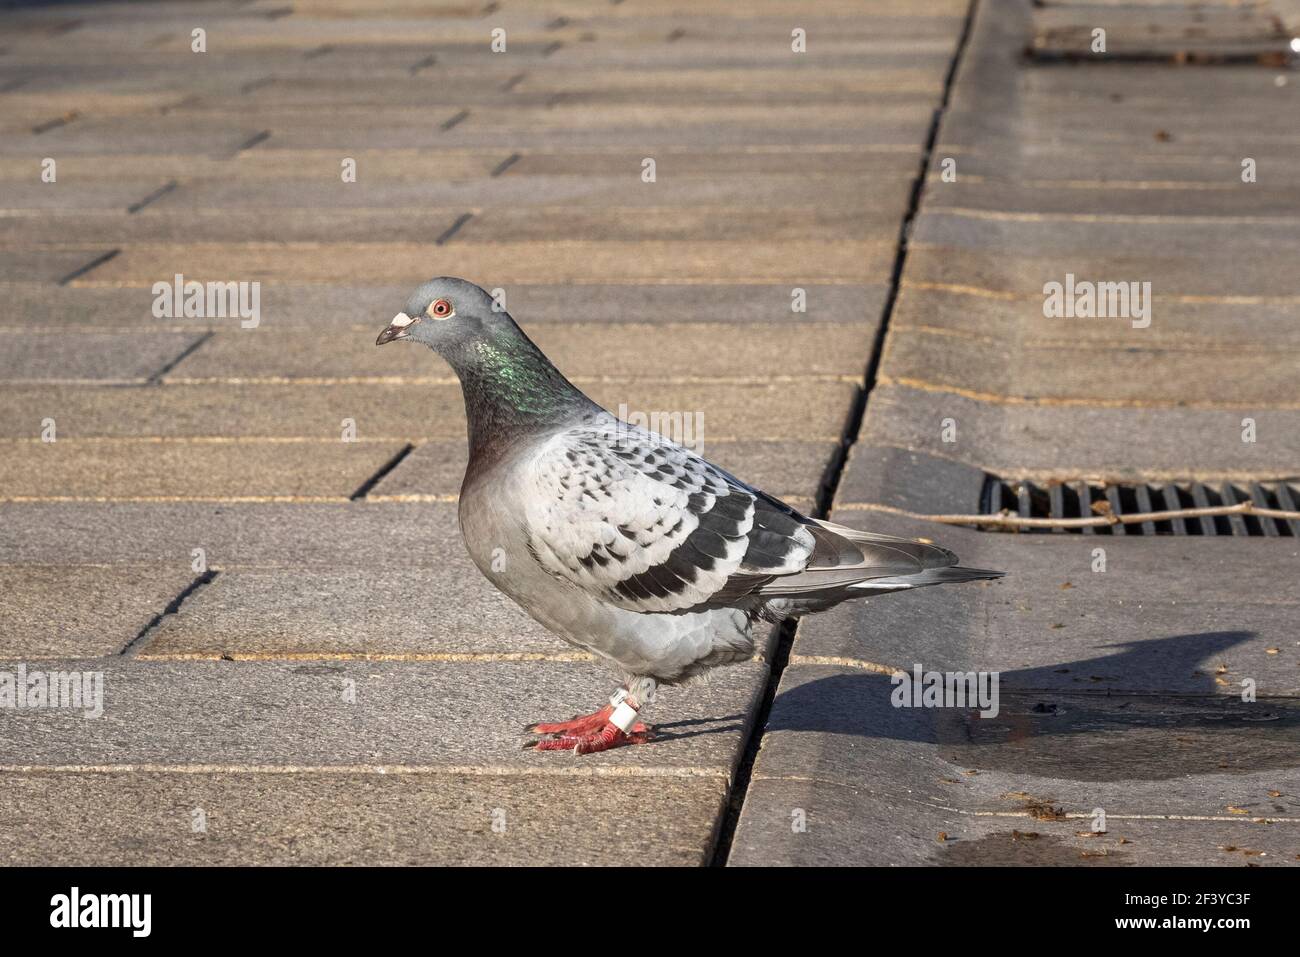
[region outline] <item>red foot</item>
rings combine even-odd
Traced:
[[[525,733],[531,733],[576,737],[594,734],[600,731],[606,724],[614,709],[612,705],[608,705],[591,714],[576,716],[568,721],[548,723],[539,723],[527,726]],[[629,729],[633,734],[647,732],[651,729],[642,722],[637,722]]]
[[[531,749],[540,751],[563,750],[581,754],[593,753],[633,744],[642,744],[653,740],[653,732],[640,723],[634,725],[629,733],[624,733],[614,725],[607,722],[601,730],[591,733],[584,733],[576,735],[562,735],[541,740],[529,745]]]

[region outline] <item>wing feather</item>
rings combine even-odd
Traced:
[[[783,525],[775,525],[770,506],[754,491],[681,446],[612,418],[608,422],[559,433],[540,449],[530,469],[535,486],[524,505],[531,552],[548,572],[616,606],[639,612],[677,612],[709,605],[738,573],[787,573],[802,569],[815,544],[812,534],[782,515]]]
[[[851,585],[878,579],[894,580],[955,564],[953,553],[928,543],[859,531],[808,518],[665,438],[610,418],[557,434],[539,449],[528,471],[533,485],[525,499],[525,524],[532,554],[548,573],[616,607],[643,613],[682,612],[748,601],[757,606],[778,597],[814,602],[829,600]]]

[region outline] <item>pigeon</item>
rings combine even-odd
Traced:
[[[443,357],[460,379],[466,411],[469,455],[459,499],[459,525],[471,560],[492,584],[553,633],[609,664],[624,680],[605,706],[569,720],[530,725],[528,748],[592,753],[653,740],[653,728],[638,719],[660,685],[673,686],[720,666],[745,660],[755,654],[755,627],[830,608],[844,601],[917,587],[1001,577],[1002,572],[958,567],[956,554],[932,543],[861,531],[809,517],[659,434],[623,421],[594,402],[564,377],[492,296],[467,280],[442,276],[421,284],[375,342],[421,342]]]

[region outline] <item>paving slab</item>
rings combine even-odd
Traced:
[[[41,134],[17,134],[0,139],[0,155],[32,156],[106,155],[132,155],[162,152],[229,157],[237,153],[260,130],[239,126],[218,130],[147,130],[123,125],[120,120],[104,122],[88,129],[89,124],[78,120]]]
[[[1152,325],[1134,329],[1132,322],[1049,320],[1044,317],[1042,295],[985,297],[972,290],[905,285],[899,294],[890,322],[891,329],[901,331],[917,329],[951,332],[956,340],[971,336],[1008,343],[1018,341],[1030,346],[1070,344],[1080,350],[1102,347],[1171,348],[1186,350],[1226,350],[1235,346],[1250,350],[1271,346],[1284,353],[1300,345],[1300,302],[1257,300],[1245,302],[1184,301],[1175,296],[1159,296],[1152,290]]]
[[[423,242],[320,245],[166,246],[134,245],[93,271],[93,282],[148,285],[179,272],[189,276],[216,276],[228,281],[292,280],[314,282],[352,281],[394,282],[440,270],[443,274],[496,277],[488,283],[606,280],[612,273],[633,281],[779,282],[800,283],[881,280],[888,276],[893,262],[893,242],[803,240],[783,243],[742,242],[645,242],[626,244],[563,240],[530,243],[452,244],[432,252],[438,234],[431,227]],[[0,257],[0,278],[9,278],[5,261],[11,253]],[[20,275],[25,265],[14,261],[12,276]]]
[[[0,563],[59,564],[114,564],[136,562],[175,562],[189,568],[192,548],[204,548],[208,567],[226,568],[240,566],[387,568],[458,568],[446,563],[446,555],[463,555],[453,503],[374,503],[363,501],[338,503],[121,502],[108,509],[95,502],[0,503],[5,534],[0,539]]]
[[[1152,291],[1201,298],[1257,297],[1293,299],[1294,289],[1282,281],[1275,264],[1269,261],[1165,257],[1156,249],[1141,255],[1108,255],[1097,252],[1045,255],[1017,255],[999,250],[973,250],[918,243],[909,254],[909,281],[961,285],[997,293],[1036,294],[1041,298],[1046,282],[1065,282],[1067,273],[1091,282],[1152,282]]]
[[[434,383],[334,382],[330,383],[223,383],[220,389],[208,383],[142,388],[99,388],[57,385],[14,385],[0,394],[0,438],[38,438],[43,417],[55,417],[60,437],[283,437],[339,440],[350,419],[357,439],[418,441],[464,438],[464,404],[456,382]],[[709,438],[839,440],[857,387],[846,381],[760,382],[579,382],[591,397],[606,408],[649,412],[688,412],[706,416]],[[394,410],[417,410],[420,414],[394,414]]]
[[[306,178],[341,182],[341,159],[337,151],[308,149],[300,151],[254,149],[232,157],[205,155],[181,155],[159,151],[127,156],[111,154],[100,156],[77,154],[59,160],[60,187],[72,190],[95,184],[100,188],[115,188],[120,181],[147,175],[154,189],[171,180],[201,180],[213,178],[265,179],[297,181]],[[349,155],[357,162],[358,179],[354,186],[363,187],[374,181],[409,180],[441,180],[486,177],[511,155],[509,151],[417,151],[395,152],[361,149]],[[7,182],[21,182],[33,178],[31,159],[4,155],[0,159],[0,178]],[[318,80],[312,80],[313,89],[321,84]]]
[[[860,102],[864,94],[876,97],[906,97],[916,94],[938,95],[941,91],[941,79],[933,70],[876,68],[796,70],[782,69],[763,72],[734,69],[715,69],[704,65],[672,71],[658,70],[630,70],[611,73],[605,71],[572,69],[528,74],[511,90],[527,94],[559,94],[576,101],[596,100],[602,102],[645,101],[675,96],[707,96],[714,102],[743,102],[762,98],[809,97],[808,102]]]
[[[1201,867],[1295,866],[1296,827],[1265,823],[1212,821],[1108,819],[1107,832],[1093,835],[1090,815],[1058,821],[1041,820],[1028,813],[971,814],[917,800],[900,803],[898,796],[879,797],[864,786],[839,786],[826,782],[773,778],[752,781],[749,802],[737,828],[728,863],[733,866],[1012,866],[1061,867],[1167,866],[1171,859]],[[792,829],[798,812],[803,831]]]
[[[569,65],[582,68],[627,69],[698,67],[705,64],[718,68],[745,68],[766,71],[790,56],[788,20],[768,33],[768,45],[760,49],[753,43],[730,45],[719,43],[718,33],[688,43],[674,42],[619,49],[602,49],[596,46],[581,49],[569,47]],[[946,36],[920,37],[911,40],[883,36],[872,39],[856,39],[837,43],[833,36],[824,35],[819,41],[817,68],[828,70],[880,67],[909,68],[921,65],[933,68],[941,74],[951,56],[956,30],[949,30]]]
[[[1222,199],[1219,191],[1208,191],[1189,202],[1188,197],[1181,197],[1181,215],[1146,215],[1136,210],[1111,215],[1088,202],[1086,194],[1081,195],[1063,212],[1032,209],[1024,213],[1003,207],[995,211],[959,210],[952,212],[940,204],[918,218],[913,235],[919,244],[935,244],[975,250],[996,247],[1020,255],[1068,257],[1091,252],[1145,254],[1157,249],[1162,257],[1203,259],[1229,244],[1245,258],[1285,259],[1300,247],[1300,217],[1294,214],[1295,205],[1288,199],[1271,206],[1273,216],[1259,216],[1246,204],[1237,202],[1229,214],[1222,204],[1207,200]]]
[[[955,33],[958,21],[966,12],[961,0],[939,0],[920,9],[905,0],[874,0],[865,13],[861,4],[850,0],[828,0],[818,6],[818,17],[826,17],[831,24],[842,24],[846,26],[880,23],[882,28],[894,32],[906,31],[927,32],[943,30],[950,34]],[[667,6],[670,15],[677,17],[693,14],[712,14],[720,18],[737,18],[738,8],[725,0],[708,0],[686,6]],[[787,16],[788,6],[787,0],[753,0],[744,10],[744,19],[778,19]],[[559,0],[553,7],[560,13],[576,17],[591,15],[591,8],[585,0]],[[635,8],[601,10],[602,16],[619,19],[643,17],[643,12]],[[376,0],[360,0],[369,5]],[[900,21],[891,25],[890,21],[895,18]]]
[[[1246,856],[1224,848],[1262,850],[1276,863],[1294,863],[1300,824],[1293,796],[1300,782],[1295,756],[1300,730],[1291,698],[1248,705],[1154,696],[1043,695],[1002,697],[999,717],[984,719],[971,710],[894,708],[889,702],[894,688],[887,676],[831,666],[792,665],[783,675],[736,837],[732,863],[914,864],[940,862],[943,853],[954,853],[951,863],[1104,864],[1082,853],[1108,849],[1117,864],[1138,849],[1117,843],[1119,837],[1145,845],[1142,860],[1153,863],[1186,858],[1203,863],[1242,864]],[[1052,835],[1045,845],[1027,850],[1004,844],[1013,831]],[[1105,811],[1107,837],[1089,837],[1098,807]],[[972,842],[990,837],[958,856],[947,842]],[[793,830],[796,810],[803,810],[804,831]]]
[[[0,594],[5,595],[0,607],[0,659],[30,661],[48,658],[85,657],[120,654],[198,577],[182,561],[169,564],[101,566],[65,563],[56,566],[0,565]]]
[[[841,605],[802,624],[792,654],[798,659],[837,661],[910,672],[917,662],[927,670],[998,671],[1002,689],[1211,695],[1240,699],[1247,679],[1259,695],[1300,695],[1300,649],[1291,626],[1300,610],[1300,598],[1278,590],[1277,580],[1260,574],[1261,567],[1275,569],[1283,578],[1300,572],[1300,548],[1293,539],[1007,534],[938,525],[868,510],[836,510],[834,520],[871,531],[929,538],[955,551],[965,566],[1005,570],[1006,579],[889,595]],[[1105,571],[1094,571],[1098,547],[1104,550]]]
[[[37,322],[28,322],[24,332],[15,331],[0,334],[0,382],[71,382],[86,381],[142,383],[167,369],[201,341],[201,334],[172,332],[130,333],[86,333],[73,337],[54,336]]]
[[[846,176],[885,188],[896,181],[914,179],[920,150],[877,151],[846,149],[827,149],[790,146],[761,150],[655,151],[655,159],[675,176],[714,177],[762,174],[802,174],[808,176]],[[501,175],[510,177],[553,176],[623,176],[629,168],[639,169],[645,151],[628,150],[624,152],[590,152],[562,151],[521,153],[518,160]],[[806,83],[821,87],[832,80],[821,72],[804,77],[794,74],[782,74],[771,77],[773,85],[784,89],[789,84]],[[608,84],[630,74],[600,72],[599,83]],[[667,77],[681,76],[682,70],[667,74],[653,74]]]
[[[1029,95],[1020,97],[1013,112],[981,116],[964,103],[950,113],[954,127],[980,127],[1003,136],[1013,135],[1025,146],[1049,142],[1059,134],[1059,145],[1082,142],[1080,125],[1070,123],[1060,107],[1087,105],[1100,121],[1094,128],[1092,142],[1150,144],[1152,149],[1168,144],[1171,154],[1187,149],[1193,152],[1231,148],[1233,135],[1241,133],[1252,143],[1279,145],[1289,139],[1289,131],[1272,129],[1257,122],[1295,103],[1295,90],[1276,84],[1276,76],[1285,70],[1258,70],[1255,90],[1216,86],[1212,72],[1193,71],[1182,97],[1154,97],[1116,100],[1111,96],[1103,106],[1101,90],[1079,80],[1082,73],[1075,72],[1073,85],[1065,79],[1066,70],[1055,85],[1038,84]],[[1209,127],[1200,122],[1208,112],[1223,113],[1219,123]],[[1134,82],[1141,83],[1140,74],[1133,74]]]
[[[704,323],[774,323],[788,327],[792,320],[833,323],[878,322],[887,292],[886,284],[799,284],[805,292],[806,313],[792,313],[792,285],[568,284],[511,284],[494,286],[484,277],[487,287],[502,289],[510,313],[528,330],[541,323],[661,324]],[[29,323],[41,321],[65,328],[178,328],[184,331],[233,330],[229,319],[162,319],[152,316],[153,293],[147,287],[54,287],[36,283],[19,282],[3,285],[4,301],[0,303],[0,326],[26,329]],[[367,327],[403,310],[411,291],[410,283],[368,284],[316,284],[265,282],[261,288],[261,327]]]
[[[886,795],[938,794],[942,802],[975,810],[1031,810],[1032,799],[1077,811],[1093,809],[1095,799],[1109,800],[1111,813],[1223,817],[1296,817],[1294,805],[1279,816],[1266,801],[1269,790],[1294,794],[1298,783],[1296,746],[1300,741],[1300,716],[1294,698],[1261,698],[1254,703],[1194,696],[1071,694],[1067,692],[1002,693],[997,714],[985,717],[974,707],[894,707],[899,685],[889,676],[836,665],[798,664],[784,671],[755,771],[759,777],[801,777],[859,786],[867,782]],[[962,778],[996,774],[996,786],[983,791],[962,787]],[[1227,810],[1237,799],[1251,804],[1242,815]]]
[[[0,442],[0,498],[8,500],[49,499],[276,499],[351,498],[405,449],[403,442],[344,442],[338,441],[292,442],[224,442],[80,441],[66,439],[50,443],[32,441]]]
[[[118,115],[123,116],[155,110],[175,100],[174,96],[161,92],[147,94],[89,90],[63,91],[36,91],[29,87],[20,87],[7,92],[5,124],[17,128],[38,123],[51,116],[59,116],[79,111],[103,115]]]
[[[430,231],[436,236],[447,232],[464,213],[464,208],[405,210],[382,208],[284,209],[273,220],[255,210],[186,209],[160,209],[152,202],[129,217],[118,211],[55,210],[36,217],[31,210],[0,217],[0,240],[40,243],[65,243],[76,239],[108,243],[234,243],[313,242],[323,234],[344,242],[384,242],[401,235],[420,235]]]
[[[304,573],[294,569],[236,569],[219,572],[214,580],[189,596],[177,614],[168,616],[132,650],[141,659],[180,658],[387,658],[421,659],[464,656],[582,659],[588,655],[552,635],[481,578],[459,543],[446,542],[437,568],[317,569]]]
[[[962,183],[981,184],[995,187],[999,184],[1019,184],[1026,194],[999,190],[999,194],[1014,205],[1030,202],[1040,196],[1045,203],[1054,201],[1048,194],[1055,190],[1080,190],[1094,192],[1099,203],[1107,201],[1102,193],[1134,196],[1136,203],[1150,201],[1134,194],[1164,190],[1189,192],[1195,189],[1241,193],[1241,158],[1228,155],[1182,155],[1153,149],[1167,145],[1156,142],[1152,149],[1135,145],[1131,151],[1101,153],[1048,145],[1028,145],[1014,156],[998,152],[995,146],[984,152],[976,145],[963,145],[959,158],[957,183],[933,183],[954,143],[933,154],[927,186],[934,184],[936,198],[943,198],[949,187]],[[1292,181],[1287,173],[1296,161],[1285,151],[1270,150],[1254,158],[1275,173],[1254,184],[1268,190],[1275,187],[1284,188]],[[1261,90],[1274,81],[1269,75],[1251,71],[1251,85]],[[982,190],[964,190],[965,208],[976,205]],[[1219,82],[1230,82],[1231,71],[1214,71]]]
[[[969,514],[980,509],[988,473],[955,457],[941,457],[904,446],[860,440],[850,448],[837,486],[834,506],[838,509],[851,510],[876,506],[921,514]]]
[[[951,334],[894,327],[889,335],[884,355],[891,376],[901,380],[924,381],[937,388],[1027,399],[1177,404],[1188,401],[1263,407],[1300,403],[1300,349],[1288,350],[1277,344],[1252,348],[1241,344],[1231,349],[1199,349],[1191,345],[1146,344],[1137,336],[1109,348],[1098,345],[1083,350],[1070,343],[1029,343],[964,336],[955,342]],[[1080,324],[1132,324],[1132,319],[1040,319],[1039,327],[1052,330],[1064,338]],[[1153,302],[1149,311],[1153,326],[1157,318],[1157,306]]]
[[[529,330],[538,323],[595,322],[606,324],[629,322],[653,324],[697,322],[710,323],[775,323],[784,327],[803,322],[824,323],[878,323],[888,286],[883,283],[798,284],[806,293],[806,313],[792,313],[792,286],[788,284],[682,285],[673,284],[619,285],[586,282],[576,285],[511,283],[503,286],[507,307],[518,321]]]
[[[915,449],[940,458],[954,458],[998,475],[1047,478],[1120,480],[1234,477],[1277,478],[1294,475],[1300,458],[1296,411],[1233,402],[1223,409],[1131,404],[1060,404],[1002,401],[996,396],[972,396],[936,388],[927,383],[893,383],[886,374],[873,394],[860,438],[864,442]],[[1257,442],[1242,442],[1243,418],[1255,419]],[[954,441],[944,442],[945,419],[951,419],[955,427]],[[1188,456],[1189,436],[1195,436],[1195,456]]]
[[[672,435],[679,442],[693,438],[692,449],[743,480],[802,508],[810,509],[818,496],[829,470],[836,461],[839,445],[831,442],[722,441],[715,444],[707,441],[707,430],[700,436]],[[458,495],[467,462],[467,449],[464,441],[447,441],[419,446],[371,490],[367,497],[379,501]]]
[[[175,865],[180,866],[368,866],[383,865],[564,866],[624,863],[652,866],[696,866],[708,863],[716,823],[725,800],[725,781],[716,777],[597,777],[568,774],[420,774],[151,772],[0,772],[0,860],[7,865],[28,865],[64,859],[70,846],[82,848],[77,863],[87,866]],[[636,803],[637,816],[608,815],[611,790]]]
[[[1168,243],[1177,243],[1189,229],[1200,223],[1202,231],[1217,225],[1205,222],[1216,218],[1228,221],[1218,225],[1246,238],[1286,223],[1294,236],[1297,201],[1293,168],[1263,159],[1264,173],[1255,183],[1242,183],[1240,161],[1234,166],[1220,164],[1215,179],[1202,178],[1181,183],[1167,172],[1157,181],[1149,171],[1127,171],[1127,180],[1108,181],[1103,170],[1069,181],[1063,171],[1021,169],[1021,174],[1032,183],[981,180],[977,173],[965,178],[961,172],[972,165],[964,155],[959,162],[957,182],[946,183],[932,177],[927,184],[933,204],[925,222],[950,212],[984,211],[998,214],[1001,220],[1014,222],[1015,214],[1040,216],[1067,234],[1071,233],[1069,215],[1097,217],[1087,223],[1097,232],[1117,233],[1135,247],[1154,229],[1141,221],[1149,216]],[[1122,223],[1143,227],[1134,234],[1117,228]],[[1255,157],[1258,177],[1260,157]]]
[[[1295,146],[1296,136],[1283,128],[1260,125],[1268,114],[1242,107],[1241,99],[1207,95],[1206,100],[1212,104],[1216,121],[1212,126],[1186,115],[1183,123],[1166,122],[1178,118],[1153,111],[1125,116],[1107,117],[1107,126],[1078,123],[1069,110],[1072,105],[1066,97],[1058,97],[1055,114],[1049,107],[1025,115],[991,112],[992,103],[955,105],[944,125],[948,138],[940,148],[976,142],[989,151],[1001,149],[1010,153],[1049,145],[1058,148],[1123,150],[1132,147],[1157,150],[1170,155],[1237,156],[1240,165],[1240,145],[1244,140],[1272,154]]]
[[[343,243],[390,242],[394,236],[454,234],[457,242],[543,241],[557,237],[553,207],[481,212],[466,220],[471,202],[436,208],[412,201],[404,209],[388,205],[312,207],[305,198],[302,207],[284,208],[273,220],[251,209],[157,207],[155,203],[126,218],[118,210],[96,211],[75,209],[38,216],[29,208],[0,216],[0,241],[139,243],[185,243],[312,242],[322,235]],[[700,208],[619,206],[566,210],[562,234],[565,239],[593,241],[684,240],[688,239],[741,240],[761,232],[771,237],[797,240],[883,238],[896,231],[907,184],[902,184],[891,195],[881,188],[879,201],[866,210],[795,207],[760,207],[738,210],[714,205]],[[354,202],[368,203],[368,196],[358,195]]]
[[[83,249],[73,248],[46,250],[21,249],[0,249],[0,282],[20,281],[34,281],[44,283],[58,283],[66,280],[87,266],[111,252],[111,248],[99,248]]]
[[[780,376],[859,378],[872,337],[870,324],[840,325],[813,322],[793,313],[785,326],[726,325],[717,323],[602,324],[546,324],[525,330],[563,374],[577,381],[599,379],[749,379],[771,375],[772,356],[781,354]],[[425,348],[409,343],[377,350],[373,340],[392,316],[376,313],[371,324],[360,329],[323,329],[310,335],[268,328],[251,337],[238,329],[218,334],[168,372],[166,382],[190,382],[203,379],[420,377],[446,380],[455,376],[445,362]]]
[[[656,156],[656,182],[642,181],[642,160],[655,151],[643,147],[642,156],[630,160],[620,175],[516,175],[433,181],[359,179],[355,184],[343,184],[336,168],[312,181],[213,179],[187,183],[151,205],[157,209],[320,208],[369,208],[421,206],[509,209],[521,204],[576,207],[576,226],[582,226],[582,212],[593,206],[592,215],[607,207],[688,207],[677,218],[690,222],[693,207],[750,205],[771,208],[855,209],[863,212],[882,192],[906,200],[907,179],[896,175],[877,185],[862,175],[815,178],[789,173],[700,176],[676,176],[666,156],[661,166]],[[546,237],[552,241],[578,238],[567,230],[568,215],[563,233]],[[438,237],[440,230],[431,233],[430,242]]]
[[[129,207],[154,193],[168,182],[159,178],[146,179],[122,177],[111,182],[101,180],[79,181],[64,163],[55,166],[57,181],[45,184],[40,178],[43,172],[42,164],[29,159],[25,165],[22,181],[7,180],[4,186],[4,207],[9,212],[20,211],[30,218],[32,214],[60,211],[73,215],[101,210],[125,214]],[[102,238],[98,236],[86,236],[83,241],[97,242]],[[76,234],[69,234],[66,239],[75,243]],[[40,241],[34,235],[30,241]]]
[[[472,116],[446,132],[440,126],[452,118],[444,115],[425,128],[407,124],[372,128],[362,141],[349,129],[288,130],[277,134],[265,143],[266,148],[298,150],[320,148],[350,151],[360,142],[373,149],[428,149],[446,146],[458,149],[525,151],[611,148],[626,152],[646,146],[647,129],[635,122],[622,127],[554,128],[507,129],[485,117],[476,122]],[[652,132],[655,145],[666,150],[711,150],[746,146],[785,147],[801,144],[829,147],[847,147],[915,154],[928,129],[928,116],[901,121],[816,126],[793,130],[762,115],[745,125],[721,122],[676,126],[666,120]],[[147,152],[158,148],[155,134],[141,133],[115,139],[106,131],[97,131],[72,145],[87,153],[99,142],[120,152]],[[205,133],[181,133],[161,144],[194,152]],[[231,138],[232,153],[243,141],[237,136]],[[1290,144],[1290,140],[1279,140],[1275,144],[1279,150]],[[258,131],[246,130],[249,137]]]
[[[1213,89],[1226,93],[1251,92],[1262,86],[1270,87],[1276,96],[1294,96],[1295,92],[1273,82],[1275,76],[1283,70],[1257,63],[1223,63],[1211,70],[1189,70],[1170,69],[1168,63],[1108,62],[1105,69],[1089,71],[1087,86],[1094,87],[1097,94],[1109,98],[1114,91],[1122,94],[1120,102],[1131,102],[1149,98],[1164,104],[1185,102],[1196,104],[1203,89]],[[1044,70],[1024,71],[1021,77],[1032,91],[1077,91],[1080,85],[1078,76],[1070,76],[1070,71]],[[1280,7],[1294,0],[1270,0],[1269,6],[1281,13]]]
[[[886,239],[895,234],[906,208],[911,178],[898,177],[893,185],[862,177],[856,183],[855,200],[865,195],[871,200],[866,211],[847,204],[833,208],[821,205],[796,208],[768,205],[756,197],[754,205],[739,211],[702,204],[687,208],[671,205],[643,208],[633,207],[565,210],[563,234],[567,238],[589,240],[680,240],[701,239],[736,240],[761,234],[795,240],[838,238],[851,239]],[[553,210],[545,207],[488,210],[468,221],[457,234],[458,242],[498,242],[543,241],[558,236]]]
[[[303,663],[115,660],[57,661],[62,671],[91,671],[103,674],[103,713],[98,719],[66,708],[16,709],[0,725],[0,760],[10,768],[201,766],[226,769],[339,767],[379,769],[397,766],[443,770],[486,769],[572,770],[572,755],[521,750],[522,727],[531,721],[564,718],[605,701],[620,678],[597,664],[584,662],[426,662],[336,661]],[[589,756],[592,768],[650,769],[639,773],[700,773],[727,780],[738,758],[766,669],[760,662],[720,669],[709,683],[660,691],[655,711],[646,713],[662,734],[655,748],[624,748]]]

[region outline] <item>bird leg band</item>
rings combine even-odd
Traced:
[[[609,703],[613,710],[608,719],[610,723],[626,734],[635,722],[638,714],[638,709],[626,688],[620,687],[611,697]]]
[[[626,734],[635,722],[638,714],[638,710],[625,699],[619,702],[608,719],[610,723]]]

